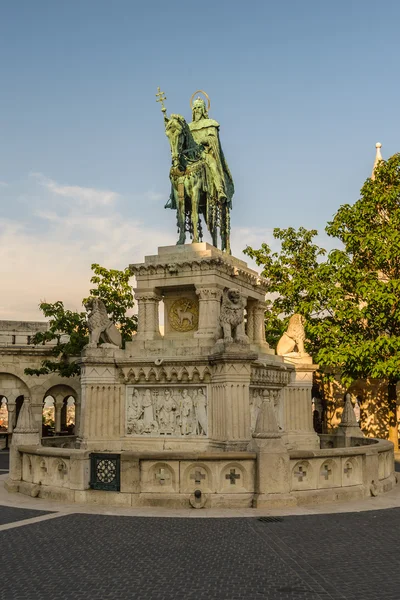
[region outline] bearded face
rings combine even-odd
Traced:
[[[207,118],[207,112],[205,106],[205,105],[202,101],[194,102],[192,114],[192,118],[194,122],[201,120],[203,118]]]

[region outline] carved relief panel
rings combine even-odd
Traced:
[[[199,436],[203,437],[207,436],[208,427],[207,416],[208,411],[207,400],[207,392],[205,387],[191,386],[147,386],[127,386],[126,411],[126,435],[186,437]]]

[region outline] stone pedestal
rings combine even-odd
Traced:
[[[13,489],[13,484],[22,480],[22,456],[19,449],[28,446],[34,446],[38,447],[40,444],[40,434],[32,410],[31,401],[29,397],[25,397],[12,438],[10,450],[10,459],[9,482],[8,489],[11,491],[18,491]]]
[[[135,296],[138,303],[138,333],[134,340],[137,350],[143,357],[143,349],[155,347],[149,342],[162,340],[158,330],[158,313],[156,307],[161,297],[164,301],[164,325],[165,335],[164,342],[172,338],[176,339],[174,351],[177,352],[180,346],[178,340],[197,340],[197,347],[212,349],[219,330],[219,317],[222,294],[225,288],[236,288],[246,300],[247,328],[252,351],[264,354],[274,354],[265,341],[264,316],[267,281],[259,276],[257,272],[248,268],[245,262],[229,255],[206,243],[198,243],[189,245],[160,247],[157,255],[145,257],[144,263],[129,266],[137,281]],[[161,352],[165,355],[168,351],[165,343],[160,346]],[[206,350],[197,352],[205,354]],[[192,313],[192,317],[184,313]],[[144,341],[142,345],[135,343]]]
[[[224,444],[227,449],[246,449],[250,438],[250,402],[249,393],[251,373],[251,364],[257,359],[257,355],[251,352],[248,344],[230,343],[223,346],[222,352],[210,355],[210,361],[212,366],[211,389],[212,397],[211,418],[212,426],[211,431],[213,440]]]
[[[88,348],[83,351],[81,362],[81,405],[78,442],[82,448],[104,450],[110,442],[120,440],[122,428],[123,417],[121,399],[121,388],[118,378],[118,370],[115,357],[119,350],[98,347],[100,348]]]
[[[284,362],[293,365],[296,369],[292,372],[290,384],[282,390],[281,395],[282,409],[284,428],[282,440],[289,450],[319,449],[319,438],[313,427],[312,410],[312,393],[313,375],[318,365],[314,365],[310,356],[297,354],[292,356],[284,356]]]
[[[272,398],[268,394],[263,400],[257,420],[255,431],[248,449],[257,453],[255,492],[253,503],[253,507],[272,507],[276,504],[291,504],[289,496],[290,488],[290,459],[287,449],[283,443],[277,420]]]
[[[361,430],[356,418],[353,407],[350,394],[347,392],[345,399],[345,403],[341,419],[341,422],[336,433],[335,446],[338,447],[352,447],[352,438],[363,438],[364,434]]]

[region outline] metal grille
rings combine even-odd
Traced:
[[[120,491],[120,454],[96,454],[92,453],[90,456],[91,460],[91,468],[90,487],[97,490]]]
[[[262,517],[258,518],[258,520],[265,523],[269,523],[282,522],[284,518],[280,517],[275,517],[271,516],[269,517]]]

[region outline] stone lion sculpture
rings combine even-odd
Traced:
[[[281,356],[290,354],[291,353],[306,354],[304,347],[305,335],[304,325],[305,323],[305,318],[299,314],[293,314],[290,318],[287,330],[280,339],[277,345],[276,354]]]
[[[245,333],[244,324],[244,308],[246,303],[245,299],[241,296],[240,291],[236,288],[226,288],[223,293],[219,323],[220,327],[219,340],[227,343],[232,342],[237,342],[248,343],[248,338]]]
[[[122,341],[122,337],[120,332],[115,325],[109,318],[104,303],[101,299],[94,297],[88,299],[84,306],[89,313],[87,318],[89,333],[89,342],[88,347],[97,347],[101,341],[114,346],[121,347]]]

